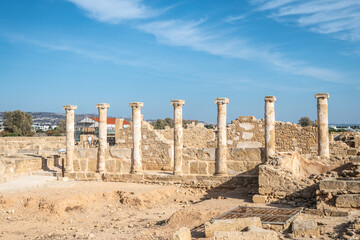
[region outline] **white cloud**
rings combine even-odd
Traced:
[[[89,17],[93,18],[99,21],[110,23],[118,23],[124,20],[141,19],[153,17],[160,13],[142,4],[142,0],[66,0],[75,4],[82,9],[87,13]]]
[[[115,53],[115,51],[107,50],[100,50],[100,46],[96,46],[96,51],[94,47],[85,47],[83,42],[81,48],[76,44],[70,43],[66,41],[53,41],[55,40],[49,41],[39,40],[22,35],[18,34],[5,34],[4,36],[13,42],[21,43],[31,45],[40,48],[48,49],[54,51],[67,52],[71,53],[91,59],[97,61],[104,61],[109,62],[113,64],[120,65],[135,66],[143,64],[138,61],[127,58],[123,55]]]
[[[305,1],[291,0],[250,0],[250,2],[256,5],[259,11],[270,11],[270,17],[284,21],[295,21],[299,26],[308,27],[311,31],[323,34],[330,34],[335,37],[345,40],[356,41],[360,40],[360,0],[309,0]]]
[[[245,16],[247,15],[238,15],[236,16],[229,16],[223,19],[224,22],[233,22],[241,20],[247,17]]]
[[[334,82],[343,82],[344,76],[340,73],[330,69],[315,67],[303,62],[291,60],[288,59],[280,53],[272,50],[267,47],[261,47],[253,46],[244,40],[223,38],[225,37],[220,35],[215,35],[204,30],[201,26],[204,22],[203,20],[199,21],[190,21],[170,20],[168,21],[158,21],[145,24],[139,26],[139,29],[147,33],[154,35],[159,42],[168,45],[188,47],[194,50],[201,51],[214,55],[238,59],[253,60],[266,63],[276,67],[279,70],[291,73],[297,75],[307,76],[325,81]]]

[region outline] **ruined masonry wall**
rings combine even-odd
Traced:
[[[286,123],[277,121],[276,124],[276,151],[280,152],[297,151],[302,154],[317,154],[317,136],[315,127],[302,127],[297,124]],[[264,121],[255,119],[253,116],[241,116],[232,122],[228,127],[228,147],[245,148],[264,148],[265,143],[264,136]]]
[[[36,152],[40,149],[41,152],[49,152],[56,151],[60,149],[66,148],[66,137],[62,136],[63,137],[4,137],[0,138],[0,153],[5,154],[14,155],[22,151],[31,151]]]

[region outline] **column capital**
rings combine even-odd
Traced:
[[[77,110],[77,106],[75,105],[64,105],[63,108],[63,110],[69,111],[70,110]]]
[[[106,109],[110,108],[110,105],[106,103],[98,103],[100,104],[96,104],[96,108],[99,109]]]
[[[270,102],[276,102],[276,97],[274,96],[265,96],[264,100],[265,100],[266,103],[267,101]]]
[[[131,102],[130,104],[129,102],[129,107],[134,108],[139,108],[143,107],[144,103],[142,102]]]
[[[173,107],[181,106],[185,104],[185,100],[171,100],[171,105],[175,106]]]
[[[221,98],[215,98],[214,100],[215,104],[228,104],[229,103],[229,99],[227,98],[223,98],[225,97]]]
[[[318,93],[314,95],[316,96],[315,97],[316,99],[320,98],[324,98],[328,99],[329,98],[329,94],[327,93]]]

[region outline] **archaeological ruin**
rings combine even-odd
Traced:
[[[213,101],[217,107],[217,129],[208,129],[201,123],[193,123],[183,127],[183,109],[186,105],[184,100],[172,100],[174,124],[174,128],[156,129],[145,120],[140,110],[147,105],[139,101],[129,103],[132,113],[131,127],[123,128],[124,119],[116,119],[115,144],[109,145],[107,133],[107,110],[111,106],[106,103],[95,104],[99,115],[98,138],[94,133],[91,139],[98,139],[98,144],[88,144],[87,137],[92,133],[84,133],[79,142],[74,139],[76,105],[62,106],[66,113],[66,137],[8,137],[0,138],[1,157],[0,162],[0,181],[15,176],[40,171],[49,171],[61,181],[86,181],[151,184],[178,186],[182,188],[203,189],[210,191],[217,189],[244,189],[251,198],[253,208],[235,210],[230,216],[241,216],[240,211],[251,211],[255,213],[234,218],[218,217],[204,223],[203,237],[218,239],[253,239],[261,237],[268,239],[278,239],[278,232],[290,231],[293,237],[321,237],[325,231],[313,220],[301,221],[295,217],[303,213],[320,216],[343,217],[360,208],[360,135],[356,133],[329,133],[328,120],[328,93],[319,93],[315,95],[317,103],[317,120],[315,126],[302,127],[298,124],[276,121],[276,96],[268,96],[264,97],[264,119],[257,119],[252,116],[241,116],[227,124],[227,106],[230,102],[228,98],[217,98]],[[255,209],[259,206],[282,204],[287,206],[288,212],[280,214],[276,220],[265,220],[256,216],[265,216],[266,209]],[[196,238],[195,229],[175,229],[173,239],[185,239]],[[360,227],[359,223],[354,220],[351,231],[355,234]],[[275,212],[269,212],[268,215],[277,216]],[[280,216],[289,216],[283,221]]]

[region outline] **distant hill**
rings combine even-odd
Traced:
[[[43,112],[27,112],[27,113],[32,115],[33,117],[33,124],[48,125],[58,125],[60,121],[66,117],[65,113],[61,113]],[[87,117],[97,117],[97,114],[75,114],[75,121],[78,121]],[[4,112],[0,112],[0,122],[2,122],[2,119]],[[110,117],[112,116],[107,116]]]

